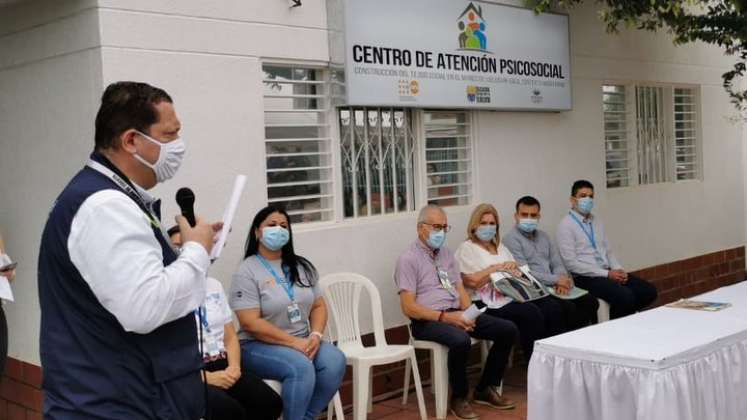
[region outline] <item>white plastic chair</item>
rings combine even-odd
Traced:
[[[410,338],[410,344],[416,349],[427,350],[431,352],[431,390],[434,395],[435,400],[436,418],[443,419],[447,418],[448,396],[448,368],[447,364],[448,354],[448,347],[435,342],[423,340],[413,339],[409,324],[407,326]],[[405,366],[404,385],[402,403],[403,405],[407,404],[409,392],[409,373],[412,366],[408,359]],[[483,367],[489,352],[488,341],[471,338],[471,342],[473,346],[479,343],[481,351],[481,363]],[[502,393],[502,382],[500,388],[500,393]]]
[[[598,323],[606,322],[610,320],[610,305],[605,301],[601,299],[598,299],[599,305],[597,313]]]
[[[327,414],[327,419],[332,420],[333,409],[336,420],[344,420],[344,413],[339,392],[337,392],[330,403],[328,407]],[[281,394],[282,390],[282,383],[276,380],[264,379],[263,381],[279,395]]]
[[[414,378],[421,420],[427,419],[419,372],[417,366],[414,347],[410,345],[388,345],[385,339],[381,301],[378,289],[369,279],[357,273],[337,273],[324,276],[320,282],[332,321],[331,326],[338,348],[345,353],[348,362],[353,368],[353,416],[355,420],[365,419],[372,408],[372,381],[371,368],[374,366],[393,363],[404,360],[412,363],[412,371]],[[361,340],[359,317],[360,297],[364,288],[370,297],[375,342],[374,346],[364,347]]]

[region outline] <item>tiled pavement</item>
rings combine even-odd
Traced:
[[[526,367],[516,366],[507,372],[504,384],[504,395],[517,403],[517,407],[512,410],[499,411],[485,406],[474,404],[474,409],[480,416],[480,420],[526,420],[527,410]],[[373,412],[368,415],[369,420],[420,420],[416,396],[413,390],[408,399],[408,404],[404,406],[401,403],[401,394],[391,399],[373,404]],[[434,399],[429,387],[424,388],[427,414],[429,419],[435,419]],[[345,414],[346,419],[352,418],[352,414],[349,409]],[[457,419],[450,413],[447,418],[451,420]],[[477,378],[473,374],[472,381],[476,382]]]

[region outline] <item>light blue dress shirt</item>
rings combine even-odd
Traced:
[[[586,217],[572,209],[561,221],[557,229],[556,239],[560,254],[566,269],[574,274],[590,277],[607,277],[610,269],[623,269],[613,254],[606,236],[603,224],[598,218],[592,215]]]
[[[540,230],[536,230],[530,234],[523,232],[515,226],[504,236],[502,242],[510,251],[516,261],[520,266],[528,265],[531,273],[536,279],[549,286],[554,286],[561,275],[567,274],[557,248],[552,242],[548,234]]]

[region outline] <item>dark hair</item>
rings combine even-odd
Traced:
[[[100,106],[95,121],[95,146],[97,150],[102,150],[119,147],[115,139],[125,131],[133,128],[148,135],[150,126],[158,122],[159,116],[155,106],[164,101],[173,103],[172,98],[163,90],[144,83],[124,81],[110,84],[103,93]]]
[[[520,204],[521,205],[523,205],[531,207],[532,206],[537,206],[541,210],[541,206],[539,201],[535,198],[531,196],[524,196],[519,199],[516,204],[516,211],[518,212]]]
[[[167,235],[170,237],[174,235],[175,234],[180,233],[180,229],[178,225],[175,225],[173,226],[167,230]]]
[[[259,239],[256,235],[255,232],[264,221],[273,213],[279,213],[285,216],[288,222],[289,241],[282,249],[281,263],[289,268],[292,282],[302,287],[311,287],[316,281],[318,277],[318,272],[312,263],[302,256],[295,254],[293,246],[293,236],[290,217],[284,209],[273,206],[268,206],[259,211],[256,215],[251,225],[245,247],[245,259],[253,255],[258,255]],[[301,282],[298,269],[300,265],[303,269],[309,282],[305,284]]]
[[[586,180],[578,180],[573,183],[573,184],[571,192],[571,196],[575,196],[580,189],[584,188],[588,188],[592,190],[593,192],[594,188],[594,187],[592,183]]]

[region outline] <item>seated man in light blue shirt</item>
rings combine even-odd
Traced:
[[[566,216],[561,220],[556,237],[561,257],[566,267],[572,274],[575,282],[578,286],[587,290],[595,296],[610,304],[610,319],[622,317],[643,309],[654,301],[657,296],[656,288],[648,282],[626,272],[612,253],[601,221],[591,213],[593,207],[594,187],[589,181],[580,180],[573,183],[571,199],[572,208]]]
[[[554,289],[559,295],[567,295],[574,286],[573,281],[566,271],[557,248],[547,233],[537,228],[540,218],[541,205],[535,197],[526,196],[519,199],[516,204],[516,212],[514,216],[516,224],[503,238],[503,243],[510,251],[519,265],[528,265],[533,276],[547,286]],[[592,294],[585,294],[573,300],[561,299],[553,296],[549,298],[557,301],[562,308],[561,332],[565,332],[583,327],[596,322],[596,313],[599,305],[597,300]]]

